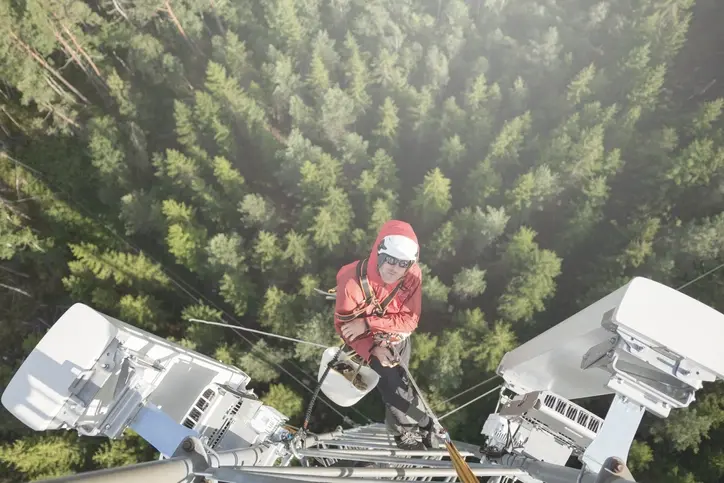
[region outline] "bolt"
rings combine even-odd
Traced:
[[[110,364],[103,364],[102,367],[104,369],[108,369],[109,365]]]
[[[617,474],[621,473],[624,469],[624,467],[623,463],[619,462],[615,462],[613,465],[613,472]]]
[[[111,428],[110,424],[106,424],[104,428],[105,429],[107,430]]]
[[[194,449],[194,441],[189,438],[188,438],[183,441],[182,445],[182,449],[185,451],[190,452]]]

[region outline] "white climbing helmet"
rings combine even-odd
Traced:
[[[406,236],[400,235],[389,235],[384,237],[378,248],[378,254],[386,254],[400,260],[407,260],[416,261],[418,256],[418,246],[416,242]]]

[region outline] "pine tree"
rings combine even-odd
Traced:
[[[452,290],[459,298],[464,299],[473,298],[482,294],[485,290],[487,285],[485,279],[486,270],[481,270],[477,265],[470,268],[464,268],[454,276]]]
[[[345,88],[347,93],[353,100],[355,104],[355,112],[358,114],[364,112],[372,100],[367,92],[367,87],[370,82],[370,77],[369,70],[354,35],[348,31],[345,38],[344,46],[347,52],[347,57],[344,63],[344,69],[346,80],[346,84]]]
[[[294,58],[282,53],[271,44],[268,55],[269,61],[263,65],[262,70],[267,85],[267,89],[270,93],[273,110],[273,116],[278,122],[282,121],[290,114],[291,102],[292,98],[301,91],[302,82],[301,77],[296,68]]]
[[[411,204],[416,211],[418,216],[425,226],[433,226],[439,222],[448,212],[452,206],[450,189],[451,181],[447,179],[439,168],[435,168],[427,173],[423,183],[415,188],[415,198]]]
[[[316,96],[323,96],[326,91],[330,89],[330,76],[321,53],[320,51],[315,51],[311,60],[309,68],[309,73],[306,82],[310,90],[314,92]]]
[[[303,43],[305,32],[299,17],[295,0],[275,0],[264,5],[265,13],[265,19],[270,30],[282,43],[286,51],[295,52]]]
[[[204,249],[207,244],[207,232],[205,228],[198,225],[194,219],[195,215],[195,210],[184,203],[180,203],[173,200],[163,200],[163,213],[167,220],[168,228],[166,242],[170,253],[176,257],[177,262],[185,266],[190,270],[198,272],[203,268],[204,260]]]
[[[248,374],[253,374],[254,379],[262,383],[267,383],[279,379],[279,371],[275,364],[279,364],[284,361],[285,356],[283,352],[271,347],[263,339],[256,342],[250,350],[245,350],[242,356],[237,359],[236,365]]]
[[[227,269],[236,270],[244,270],[245,257],[243,247],[243,240],[238,234],[234,233],[228,234],[220,233],[215,235],[210,239],[206,248],[209,264],[217,269],[222,271]]]
[[[254,286],[250,279],[245,274],[238,271],[234,271],[231,273],[225,273],[222,277],[219,286],[219,293],[228,304],[233,308],[234,314],[240,317],[245,315],[248,310],[250,302],[255,298]]]
[[[345,233],[349,233],[349,228],[353,220],[353,212],[347,196],[342,189],[334,188],[328,192],[323,205],[317,211],[310,229],[314,243],[320,248],[325,250],[330,251],[341,244]]]
[[[266,291],[260,313],[261,318],[260,322],[262,326],[277,334],[293,334],[297,331],[294,330],[295,318],[292,305],[294,301],[294,296],[286,293],[282,290],[275,286],[271,286]]]
[[[286,416],[292,419],[301,415],[304,409],[303,400],[298,394],[283,384],[271,384],[268,394],[261,399],[264,403],[277,409]]]
[[[438,277],[433,275],[427,265],[420,263],[423,283],[422,288],[424,302],[426,306],[430,306],[434,310],[441,312],[447,311],[448,305],[448,300],[450,289]]]
[[[218,183],[220,184],[225,197],[229,203],[235,205],[242,202],[246,189],[245,181],[242,175],[232,165],[227,159],[218,156],[213,159],[213,165],[214,175]]]
[[[439,340],[438,351],[438,356],[429,360],[427,370],[429,385],[434,388],[436,392],[445,392],[459,387],[463,373],[462,366],[463,351],[464,345],[462,334],[457,330],[445,330]]]
[[[335,331],[331,314],[324,312],[316,312],[312,313],[305,313],[302,318],[303,322],[296,333],[296,337],[303,340],[312,341],[317,343],[326,344],[331,347],[335,345],[338,337]],[[304,344],[296,344],[295,353],[296,358],[303,362],[317,364],[320,356],[320,349],[315,347]]]
[[[214,322],[224,322],[222,311],[212,308],[202,303],[185,307],[181,314],[182,321],[184,319],[186,329],[185,334],[185,339],[193,344],[193,350],[198,350],[203,352],[212,353],[222,338],[225,329],[215,326],[198,322],[192,322],[188,319],[196,319]]]
[[[394,146],[399,123],[399,118],[397,114],[397,108],[392,98],[386,97],[383,104],[379,108],[379,119],[377,127],[371,132],[375,137],[379,139],[378,145]]]
[[[260,231],[254,246],[254,260],[259,269],[263,272],[273,269],[282,258],[282,251],[279,245],[278,238],[276,234],[264,231]]]
[[[542,165],[520,176],[515,183],[515,185],[506,195],[511,207],[511,211],[520,213],[522,220],[527,220],[529,212],[535,211],[542,211],[545,207],[545,203],[549,202],[553,199],[562,191],[558,177],[548,166]]]
[[[553,251],[540,249],[534,240],[536,233],[528,227],[522,227],[512,238],[506,249],[503,260],[511,268],[512,277],[499,301],[498,311],[505,319],[514,322],[521,321],[530,321],[535,313],[544,310],[544,301],[553,296],[556,287],[555,280],[561,272],[561,261]]]
[[[26,477],[32,480],[52,478],[72,474],[80,467],[83,460],[81,449],[73,439],[59,436],[36,436],[18,439],[11,445],[0,447],[0,459],[7,465],[15,469]]]
[[[431,254],[430,258],[432,263],[439,263],[456,256],[458,244],[460,239],[460,234],[457,230],[452,221],[448,220],[441,225],[434,233],[428,249]]]
[[[355,122],[356,118],[354,101],[340,88],[336,86],[326,90],[322,98],[319,121],[321,130],[329,141],[335,144],[339,143],[346,132],[347,127]]]
[[[76,244],[68,245],[76,260],[68,262],[68,266],[72,274],[81,274],[87,271],[92,273],[94,277],[100,280],[113,280],[115,284],[130,286],[155,286],[166,287],[170,286],[170,281],[164,272],[161,266],[151,261],[142,253],[135,255],[127,253],[110,251],[101,252],[99,248],[89,243]]]
[[[121,320],[149,331],[154,332],[160,327],[166,318],[161,309],[161,302],[150,295],[146,294],[135,296],[126,293],[118,302]]]
[[[238,210],[242,215],[242,219],[245,225],[252,227],[259,227],[265,229],[272,229],[278,224],[279,220],[272,202],[266,199],[261,195],[253,193],[245,194],[239,205]]]
[[[440,163],[444,166],[452,168],[458,166],[464,159],[466,155],[466,147],[462,142],[458,134],[444,140],[442,145],[440,148]]]
[[[513,349],[517,344],[516,337],[510,324],[502,322],[496,322],[493,327],[484,337],[481,343],[477,345],[477,351],[474,357],[474,360],[483,364],[483,368],[488,371],[494,371],[497,367],[504,354]]]
[[[310,261],[309,248],[309,236],[296,233],[293,229],[285,235],[286,247],[282,255],[282,259],[289,261],[295,269],[299,270],[304,268]]]

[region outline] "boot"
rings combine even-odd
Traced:
[[[393,436],[398,447],[403,450],[425,450],[424,444],[418,440],[416,434],[412,432],[404,432],[400,435]]]
[[[420,427],[420,433],[422,437],[422,444],[428,449],[439,449],[441,441],[436,432],[432,420],[424,427]]]

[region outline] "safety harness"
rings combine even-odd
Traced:
[[[365,299],[361,308],[349,314],[340,314],[335,311],[335,316],[342,322],[350,322],[366,312],[370,306],[374,306],[373,314],[377,316],[384,316],[389,305],[403,284],[404,276],[386,298],[379,302],[370,288],[367,272],[368,258],[358,262],[356,269],[356,276],[364,295]],[[462,483],[478,483],[478,480],[463,457],[453,443],[448,432],[444,429],[426,401],[410,372],[408,367],[397,357],[400,365],[403,369],[426,410],[433,420],[433,427],[431,431],[435,430],[442,435],[453,465],[459,478]],[[314,403],[323,382],[330,370],[334,368],[345,345],[343,342],[333,359],[329,363],[319,381],[307,411],[302,430],[295,434],[295,438],[304,438],[308,425]],[[392,346],[401,339],[398,334],[376,333],[375,342],[379,345]],[[326,297],[332,299],[336,292],[336,288],[328,290]],[[392,353],[396,354],[394,348]]]
[[[373,315],[381,317],[385,315],[387,308],[403,285],[405,277],[403,277],[389,294],[380,303],[377,299],[370,287],[367,274],[368,258],[359,261],[356,267],[356,272],[357,280],[363,292],[365,298],[362,307],[355,311],[349,314],[341,314],[335,311],[335,316],[342,322],[348,322],[353,320],[365,313],[370,306],[374,306]],[[332,289],[328,292],[333,294],[336,289]]]

